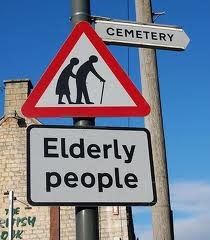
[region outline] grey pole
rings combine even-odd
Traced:
[[[72,26],[74,26],[78,23],[82,21],[86,21],[90,22],[90,0],[73,0],[71,1],[72,5],[72,10],[71,14],[72,14],[71,18]]]
[[[142,89],[143,95],[149,103],[151,108],[151,112],[145,119],[145,127],[149,129],[151,134],[153,156],[154,162],[154,167],[156,184],[157,194],[157,204],[152,207],[153,238],[155,240],[174,240],[173,225],[173,220],[172,213],[170,205],[170,201],[168,179],[167,165],[163,124],[161,106],[160,96],[158,75],[156,55],[156,51],[152,49],[140,49],[139,58],[140,56],[140,62]],[[136,18],[137,22],[148,23],[152,23],[152,15],[151,0],[135,0],[136,8]]]
[[[76,212],[76,240],[98,240],[98,208],[96,207],[76,207],[75,214]],[[72,26],[74,26],[79,22],[83,21],[87,21],[90,22],[90,0],[73,0],[71,1],[72,5],[72,17],[71,15]],[[77,126],[94,126],[95,124],[95,119],[93,118],[74,118],[74,125]]]
[[[8,220],[8,240],[12,240],[13,238],[13,209],[14,197],[14,193],[13,191],[9,191],[9,211],[8,215],[9,213]]]

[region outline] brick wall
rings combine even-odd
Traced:
[[[37,239],[49,239],[49,208],[44,208],[34,207],[31,209],[27,210],[25,205],[18,201],[26,202],[26,150],[25,146],[26,142],[26,131],[25,127],[19,127],[17,121],[15,117],[9,117],[5,116],[0,123],[0,150],[1,154],[0,159],[0,216],[1,220],[0,229],[0,239],[6,239],[7,231],[7,224],[3,222],[9,217],[5,209],[9,208],[8,207],[8,196],[3,195],[4,192],[12,190],[15,192],[15,197],[18,199],[14,201],[14,208],[20,208],[17,214],[14,215],[15,222],[14,226],[14,230],[20,234],[15,237],[15,239]],[[31,221],[35,221],[32,225]]]
[[[4,115],[0,120],[0,196],[0,240],[6,240],[8,228],[7,223],[8,214],[7,210],[8,206],[8,196],[4,196],[4,192],[13,190],[17,199],[14,202],[14,209],[16,209],[14,216],[14,228],[15,232],[14,239],[37,240],[46,240],[50,239],[50,207],[33,207],[30,209],[25,209],[27,202],[26,197],[26,127],[32,124],[41,124],[35,119],[22,119],[25,121],[19,121],[22,117],[20,110],[21,107],[28,95],[32,86],[28,79],[19,80],[11,80],[5,81],[5,96]],[[128,240],[129,226],[128,216],[126,207],[115,208],[118,211],[113,212],[113,207],[99,207],[99,236],[101,240],[116,240],[114,239]],[[75,212],[74,207],[61,207],[60,210],[60,240],[75,240]]]
[[[16,80],[8,80],[4,81],[5,85],[5,98],[4,111],[5,115],[12,114],[16,111],[20,116],[21,114],[20,109],[26,99],[32,88],[32,84],[31,84],[30,80],[26,79],[20,79]]]

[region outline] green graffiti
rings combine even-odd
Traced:
[[[20,209],[19,207],[14,209],[13,214],[14,217],[12,221],[13,227],[24,227],[29,226],[34,227],[36,222],[36,218],[35,216],[31,216],[19,217],[21,216],[15,217],[20,214]],[[24,231],[22,230],[14,230],[13,233],[13,239],[22,239]],[[6,219],[0,219],[0,230],[6,228],[8,228],[9,222],[8,216]],[[0,231],[0,240],[7,240],[8,238],[8,231]],[[7,209],[5,209],[6,217],[8,214],[9,210]]]
[[[36,217],[28,217],[28,224],[32,226],[33,228],[34,226],[36,221]]]
[[[0,227],[2,228],[6,228],[4,226],[5,220],[1,219],[0,220]]]
[[[27,225],[27,217],[23,217],[23,218],[18,217],[17,220],[17,227],[23,227]]]
[[[20,207],[16,208],[14,208],[13,211],[13,215],[19,215],[20,211]],[[9,209],[5,209],[6,215],[10,214],[9,213]]]
[[[8,232],[7,231],[3,231],[1,234],[1,238],[0,239],[2,240],[6,240],[8,236]]]
[[[16,230],[18,231],[14,231],[13,234],[13,239],[22,239],[23,230]]]
[[[26,217],[21,217],[13,218],[13,226],[16,227],[24,227],[28,225],[32,227],[34,227],[35,226],[36,218],[35,216],[31,217],[33,216],[30,216]],[[5,219],[1,219],[0,222],[0,228],[8,228],[9,223],[9,219],[7,218]]]
[[[13,233],[12,239],[22,239],[23,230],[14,230]],[[0,239],[3,240],[7,240],[8,236],[8,231],[2,231],[4,232],[0,233]]]

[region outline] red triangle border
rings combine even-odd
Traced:
[[[21,110],[23,115],[27,117],[112,117],[145,116],[150,113],[150,106],[143,97],[132,82],[124,71],[110,52],[107,47],[88,22],[79,22],[75,27],[53,60],[50,64],[33,90],[23,105]],[[97,106],[91,105],[90,107],[84,106],[86,107],[73,107],[69,106],[63,107],[35,107],[37,103],[62,65],[65,60],[68,56],[83,33],[85,34],[101,56],[105,62],[135,103],[137,106]]]

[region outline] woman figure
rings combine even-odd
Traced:
[[[64,68],[59,77],[57,82],[56,89],[56,95],[59,95],[58,100],[58,104],[64,104],[66,103],[62,101],[63,96],[65,95],[67,99],[69,104],[73,104],[70,97],[69,80],[70,77],[76,78],[76,76],[73,72],[73,67],[79,63],[79,62],[78,58],[73,58],[69,61],[71,62]]]

